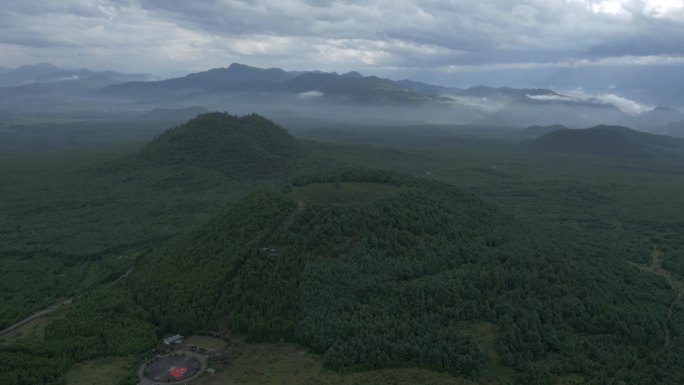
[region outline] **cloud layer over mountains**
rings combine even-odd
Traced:
[[[3,55],[0,65],[7,67],[44,61],[66,66],[153,73],[167,77],[238,61],[266,67],[276,65],[289,69],[313,68],[342,71],[356,70],[385,76],[434,73],[446,80],[456,72],[617,65],[656,65],[684,63],[684,44],[678,37],[684,25],[684,2],[680,0],[524,0],[513,2],[502,0],[473,1],[457,0],[401,1],[379,0],[210,0],[199,2],[172,0],[67,0],[63,1],[29,0],[4,4],[0,16],[0,45]]]

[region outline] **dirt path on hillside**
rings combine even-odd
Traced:
[[[288,228],[294,221],[297,216],[302,213],[306,205],[304,202],[298,201],[297,206],[284,220],[259,242],[263,245],[268,245],[270,240],[277,231]],[[216,314],[218,306],[226,294],[226,284],[224,283],[218,298],[214,304],[211,314],[211,317],[219,316]],[[264,286],[264,290],[268,287],[280,263],[282,256],[282,250],[278,254],[274,267],[269,277],[267,285]],[[235,271],[236,275],[242,267],[242,264]],[[229,320],[232,316],[232,312],[227,317]],[[228,282],[226,278],[225,282]]]
[[[642,271],[658,275],[665,278],[676,294],[675,298],[669,307],[664,326],[665,338],[662,351],[666,350],[670,346],[671,334],[672,314],[676,305],[681,299],[684,292],[684,284],[676,278],[673,274],[662,267],[662,252],[656,248],[652,251],[650,263],[647,265],[630,262],[630,264],[638,268]]]
[[[298,205],[296,209],[286,219],[279,228],[280,230],[289,228],[294,221],[297,216],[302,213],[305,207],[305,202],[297,201]],[[277,271],[283,257],[283,253],[279,251],[276,262],[269,277],[267,284],[265,288],[269,286],[274,276]]]

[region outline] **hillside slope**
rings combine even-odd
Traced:
[[[325,363],[335,369],[354,370],[406,366],[424,367],[473,378],[492,375],[491,369],[504,365],[522,372],[540,372],[556,375],[579,373],[592,379],[615,370],[616,363],[638,359],[657,349],[664,336],[660,314],[666,311],[668,289],[654,280],[637,279],[639,273],[622,261],[582,249],[560,251],[533,236],[515,218],[469,194],[449,186],[388,173],[357,170],[293,181],[294,187],[288,195],[264,192],[250,196],[206,225],[144,257],[131,276],[130,287],[140,304],[149,309],[165,330],[188,332],[206,328],[242,333],[257,341],[276,341],[281,338],[303,344],[324,355]],[[496,347],[481,344],[471,333],[473,326],[495,330]],[[358,199],[358,190],[371,194],[373,199]],[[339,202],[345,194],[350,200]]]
[[[290,170],[292,161],[303,153],[302,147],[286,130],[269,120],[257,115],[251,115],[240,117],[224,113],[209,113],[200,115],[181,126],[169,130],[148,144],[135,156],[135,160],[158,165],[183,165],[217,170],[232,178],[250,178],[282,176]]]
[[[667,135],[680,138],[684,138],[684,120],[681,121],[673,123],[667,125],[662,129],[666,134]]]

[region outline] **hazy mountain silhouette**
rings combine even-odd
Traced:
[[[32,84],[44,84],[65,83],[71,85],[77,85],[88,88],[98,88],[113,84],[141,80],[151,80],[152,76],[143,74],[125,74],[112,71],[93,71],[86,69],[64,69],[49,63],[41,63],[34,65],[25,65],[12,70],[10,69],[0,72],[0,87],[11,87],[22,86]]]
[[[550,152],[595,154],[600,155],[633,156],[677,154],[684,154],[684,140],[662,135],[656,135],[637,131],[624,127],[602,125],[586,129],[563,129],[550,132],[530,142],[531,147],[538,150]]]

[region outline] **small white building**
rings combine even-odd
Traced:
[[[180,344],[183,342],[183,338],[185,338],[181,335],[176,335],[163,339],[164,344],[168,345],[175,344]]]
[[[207,374],[212,375],[212,376],[216,374],[216,370],[212,368],[208,368],[206,371]]]

